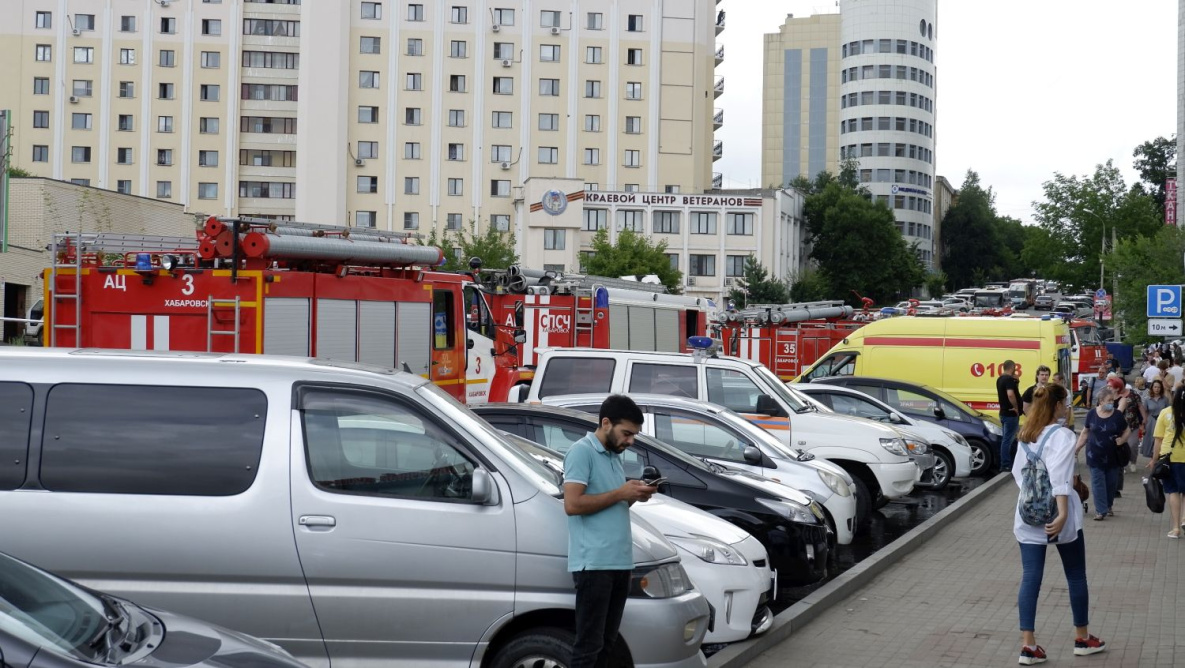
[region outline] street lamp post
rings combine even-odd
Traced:
[[[1106,230],[1107,224],[1105,219],[1100,215],[1092,210],[1083,208],[1082,211],[1093,216],[1099,221],[1102,226],[1100,238],[1100,273],[1099,290],[1105,289],[1104,282],[1105,280],[1104,273],[1106,246]],[[1113,335],[1114,340],[1118,341],[1118,330],[1117,321],[1114,316],[1114,307],[1112,313]],[[1117,288],[1117,275],[1113,274],[1113,284],[1111,294],[1111,302],[1114,304]],[[1114,250],[1117,240],[1116,227],[1112,224],[1112,242],[1111,246]],[[1102,315],[1100,311],[1099,318],[1100,327],[1102,323]]]

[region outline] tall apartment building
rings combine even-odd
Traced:
[[[715,0],[457,0],[406,2],[324,0],[10,0],[0,3],[0,107],[13,110],[14,164],[35,174],[184,204],[189,211],[353,224],[402,231],[515,229],[523,251],[548,245],[523,196],[528,180],[559,179],[577,184],[577,191],[701,192],[713,186],[712,165],[722,149],[712,136],[722,120],[713,103],[723,90],[713,71],[724,55],[714,43],[725,22]]]
[[[843,159],[858,160],[860,179],[874,197],[894,209],[898,227],[909,243],[917,243],[922,262],[933,267],[935,254],[934,205],[934,172],[936,75],[934,63],[937,0],[841,0],[839,14],[787,19],[779,33],[766,35],[763,140],[763,183],[786,184],[801,175],[813,179],[822,168],[834,172]]]

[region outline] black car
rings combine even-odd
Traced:
[[[199,666],[205,668],[304,668],[302,664],[276,645],[190,618],[141,607],[129,601],[89,589],[0,552],[0,665],[12,668],[94,668],[99,665],[150,668]]]
[[[816,583],[826,577],[830,545],[833,541],[819,505],[798,491],[747,472],[729,470],[719,465],[696,458],[646,436],[637,435],[634,446],[621,455],[627,477],[635,479],[663,477],[667,480],[659,487],[662,493],[711,513],[740,527],[758,539],[768,551],[780,588]],[[525,438],[565,454],[573,443],[598,427],[596,417],[583,412],[533,404],[484,404],[469,408],[499,429]]]
[[[1002,429],[989,416],[970,407],[961,401],[941,390],[929,386],[892,379],[863,376],[832,376],[814,379],[810,382],[844,386],[863,392],[891,406],[904,414],[938,424],[964,436],[973,451],[972,475],[979,476],[986,475],[998,467]]]

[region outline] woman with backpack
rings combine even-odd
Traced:
[[[1086,573],[1082,502],[1073,486],[1077,450],[1073,431],[1058,424],[1067,417],[1067,390],[1060,385],[1050,384],[1035,391],[1032,408],[1018,435],[1019,448],[1011,471],[1020,491],[1014,522],[1014,535],[1019,544],[1022,566],[1018,603],[1022,644],[1019,661],[1022,666],[1046,662],[1046,652],[1035,640],[1035,618],[1048,544],[1056,544],[1067,582],[1075,634],[1074,655],[1095,654],[1106,649],[1107,644],[1088,632],[1088,611],[1089,597]]]
[[[1168,534],[1169,539],[1181,539],[1183,527],[1182,523],[1185,512],[1185,386],[1179,386],[1172,391],[1171,405],[1160,413],[1154,432],[1154,442],[1159,456],[1170,455],[1169,464],[1169,474],[1162,482],[1166,496],[1166,504],[1172,518],[1172,528]],[[1156,461],[1155,455],[1148,465],[1149,470],[1154,468]]]
[[[1115,390],[1108,385],[1100,391],[1098,405],[1087,414],[1083,430],[1079,436],[1075,451],[1087,447],[1086,461],[1091,473],[1092,493],[1095,499],[1096,514],[1093,520],[1100,521],[1113,514],[1112,505],[1115,499],[1122,468],[1125,463],[1122,458],[1128,447],[1127,442],[1131,431],[1123,414],[1117,408]]]

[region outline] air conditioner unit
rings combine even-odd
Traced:
[[[354,161],[355,166],[359,166],[360,167],[364,165],[364,160],[361,158],[356,158]]]
[[[75,36],[80,36],[82,32],[81,29],[76,28],[72,30],[72,34]]]
[[[510,59],[502,59],[501,62],[502,67],[507,68],[511,67],[512,66],[514,61]]]
[[[511,163],[505,161],[500,163],[500,168],[505,171],[509,170],[511,167]]]
[[[494,23],[491,27],[492,32],[496,32],[494,33],[500,32],[501,26],[502,25]]]
[[[687,283],[686,283],[688,287],[694,287],[696,284],[696,278],[694,277],[687,277]]]
[[[559,35],[561,31],[562,30],[558,27],[554,26],[550,28],[550,33],[553,35]]]
[[[77,103],[79,102],[79,98],[77,96],[71,95],[69,98],[69,102],[72,103]]]

